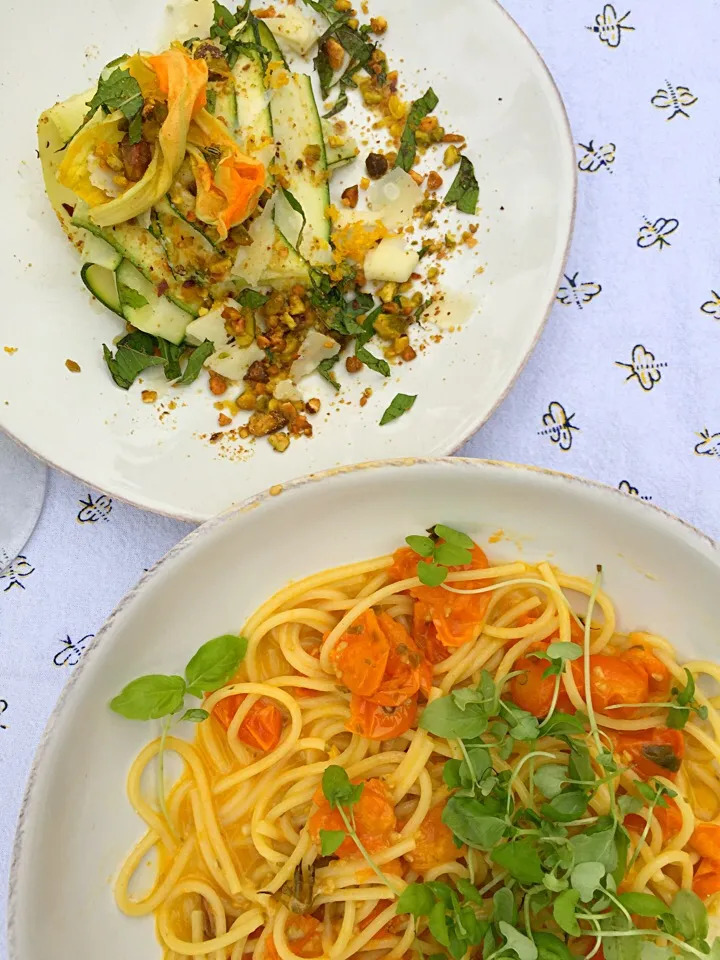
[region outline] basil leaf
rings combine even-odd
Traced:
[[[417,395],[407,395],[399,392],[393,399],[383,414],[379,422],[381,426],[386,424],[398,418],[411,409],[417,398]]]
[[[343,842],[346,836],[345,831],[339,830],[328,830],[320,829],[319,834],[321,845],[321,854],[324,856],[330,856],[336,852]]]
[[[435,547],[434,557],[437,563],[447,566],[466,565],[472,561],[472,553],[466,548],[447,543],[443,543]]]
[[[444,582],[447,577],[448,571],[446,567],[439,565],[434,562],[419,561],[417,565],[417,573],[418,577],[423,584],[431,587],[438,586]]]
[[[473,707],[460,708],[451,695],[439,698],[427,705],[420,719],[418,726],[437,736],[449,739],[457,738],[468,739],[476,737],[483,733],[487,727],[487,718],[483,711]]]
[[[553,916],[556,922],[564,932],[572,936],[579,936],[581,931],[575,915],[577,902],[578,904],[579,896],[578,891],[569,889],[560,894],[553,903]]]
[[[657,917],[668,911],[665,903],[657,897],[649,894],[628,892],[630,893],[622,893],[617,895],[617,900],[632,914],[644,917]]]
[[[295,243],[296,248],[300,246],[303,231],[306,225],[306,216],[302,206],[293,194],[289,190],[281,186],[282,194],[292,209],[301,216],[302,222]]]
[[[181,376],[180,357],[184,349],[182,345],[176,345],[158,336],[157,341],[158,348],[165,365],[165,377],[169,380],[175,380]]]
[[[574,956],[569,950],[562,940],[553,934],[542,931],[539,932],[533,931],[533,935],[534,941],[538,950],[538,960],[574,960]]]
[[[491,859],[499,865],[505,867],[513,878],[524,884],[531,884],[542,883],[543,875],[542,863],[535,845],[528,838],[510,841],[494,850],[491,855]]]
[[[198,723],[206,720],[209,716],[209,711],[195,707],[195,709],[187,709],[180,719],[180,722],[186,721]]]
[[[421,916],[427,916],[435,904],[435,897],[427,884],[417,882],[409,884],[401,894],[397,901],[396,910],[397,914],[410,914],[417,918]]]
[[[188,385],[194,382],[197,378],[205,361],[216,351],[213,342],[209,340],[205,340],[202,344],[195,348],[188,360],[183,374],[177,382],[180,385]]]
[[[186,684],[181,676],[147,675],[138,678],[127,684],[119,694],[111,700],[109,706],[115,712],[129,719],[142,720],[158,719],[173,714],[182,706],[186,690]]]
[[[496,846],[507,830],[507,823],[501,818],[485,815],[481,804],[473,798],[453,796],[448,801],[442,814],[442,821],[453,833],[457,838],[473,847],[484,850],[490,850]]]
[[[507,947],[514,951],[521,960],[537,960],[538,955],[538,951],[533,941],[526,936],[515,929],[504,921],[500,921],[498,925],[501,933],[505,938]]]
[[[552,800],[560,793],[567,778],[567,768],[562,765],[552,763],[539,767],[535,773],[535,785],[546,798]]]
[[[395,163],[395,166],[409,172],[414,164],[416,155],[416,132],[422,119],[434,110],[438,103],[438,98],[432,88],[428,88],[425,94],[419,99],[413,102],[408,113],[401,139],[400,146]]]
[[[261,293],[250,288],[244,288],[238,295],[236,299],[241,306],[256,310],[263,306],[268,301],[269,296]]]
[[[89,114],[92,115],[101,106],[106,113],[120,109],[124,116],[129,120],[142,110],[144,103],[140,86],[138,82],[127,70],[116,68],[106,79],[100,78],[97,89],[91,100],[87,103]]]
[[[325,769],[322,779],[323,794],[332,808],[353,806],[359,799],[363,790],[363,784],[353,785],[344,769],[338,765],[330,765]]]
[[[340,391],[340,385],[333,372],[333,368],[340,358],[339,353],[323,360],[318,364],[317,370],[323,378],[333,386],[336,390]]]
[[[476,213],[479,196],[479,185],[475,176],[473,164],[464,154],[460,159],[460,164],[458,172],[444,200],[445,205],[455,205],[459,211],[472,215]]]
[[[139,374],[148,367],[163,365],[165,362],[161,356],[155,356],[123,344],[122,339],[118,344],[115,356],[109,348],[103,343],[103,355],[110,373],[115,383],[123,389],[128,390]]]
[[[406,542],[411,549],[422,557],[427,557],[431,556],[434,550],[434,543],[429,537],[412,535],[405,538]]]
[[[247,640],[243,637],[228,634],[217,637],[203,644],[189,661],[185,669],[185,676],[188,687],[206,692],[211,692],[223,686],[232,678],[245,655],[247,648]]]
[[[448,544],[470,550],[475,546],[474,541],[466,534],[456,530],[443,524],[436,524],[433,529],[434,533]]]

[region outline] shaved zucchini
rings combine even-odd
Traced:
[[[356,140],[345,132],[346,125],[342,122],[322,119],[322,127],[328,168],[335,169],[350,162],[358,156],[359,148]]]
[[[190,318],[188,314],[164,297],[158,297],[152,283],[128,260],[123,260],[116,273],[119,300],[124,318],[136,328],[179,345],[183,341]]]
[[[92,262],[86,262],[81,269],[81,278],[86,287],[98,301],[119,316],[123,318],[123,313],[118,295],[115,272],[105,267]]]
[[[224,122],[232,136],[235,137],[237,130],[238,122],[236,92],[233,81],[231,77],[225,80],[214,81],[208,85],[208,93],[214,93],[214,102],[212,102],[212,108],[208,107],[209,111],[218,119]]]
[[[113,272],[117,269],[123,259],[122,254],[112,247],[104,240],[98,237],[93,234],[83,230],[82,233],[83,244],[82,253],[83,258],[86,264],[93,264]]]

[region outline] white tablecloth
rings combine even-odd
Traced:
[[[720,83],[714,43],[720,18],[719,0],[696,0],[684,6],[669,0],[647,0],[614,7],[599,0],[506,0],[506,5],[543,54],[565,98],[577,146],[579,197],[575,238],[555,307],[538,347],[513,390],[488,424],[462,449],[465,454],[541,465],[600,480],[664,507],[720,537],[720,268],[717,261],[720,203],[717,126],[720,113]],[[35,746],[59,692],[90,639],[127,589],[191,527],[145,514],[53,472],[43,513],[30,542],[0,581],[0,930],[4,930],[7,873],[17,811]]]

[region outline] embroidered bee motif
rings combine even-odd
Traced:
[[[3,586],[3,592],[8,592],[12,587],[16,586],[23,590],[26,589],[25,584],[21,581],[32,574],[35,569],[24,555],[18,555],[0,574],[0,581],[7,580],[7,584]]]
[[[716,320],[720,321],[720,294],[713,290],[711,290],[712,296],[713,299],[709,300],[702,304],[701,308],[702,312],[711,316]]]
[[[640,228],[637,241],[637,246],[644,249],[649,248],[657,244],[660,250],[665,246],[671,245],[667,237],[675,232],[679,225],[679,221],[674,218],[659,218],[653,224],[646,218],[644,218],[644,223]]]
[[[710,434],[707,428],[696,435],[701,438],[701,442],[695,445],[694,451],[697,455],[708,456],[716,456],[720,457],[720,433]]]
[[[652,105],[661,110],[668,110],[672,108],[673,112],[665,118],[667,122],[679,115],[689,118],[689,114],[686,109],[696,103],[698,98],[685,86],[675,86],[666,80],[664,88],[659,88],[651,99]]]
[[[112,499],[103,494],[94,499],[89,493],[86,500],[80,499],[81,508],[77,515],[77,520],[81,523],[94,523],[100,520],[108,521],[112,508]]]
[[[60,641],[62,645],[60,649],[53,658],[53,662],[57,667],[68,666],[73,667],[78,663],[84,649],[86,642],[95,635],[89,634],[74,642],[68,634],[65,640]]]
[[[564,451],[570,451],[573,440],[572,431],[579,431],[580,428],[572,423],[575,413],[568,416],[564,408],[559,402],[554,401],[549,404],[548,411],[544,414],[542,419],[545,429],[538,431],[538,436],[549,436],[552,443],[558,444],[559,448]]]
[[[569,306],[573,304],[579,309],[583,310],[583,304],[589,303],[592,299],[600,293],[602,289],[601,285],[593,282],[577,283],[578,271],[571,277],[564,275],[567,286],[563,285],[558,289],[557,300],[565,306]]]
[[[0,717],[7,712],[9,706],[7,701],[3,699],[0,699]],[[7,729],[7,725],[1,722],[0,723],[0,729],[5,730]]]
[[[621,480],[617,488],[622,492],[632,496],[638,497],[643,500],[648,501],[652,500],[652,496],[640,496],[638,489],[626,480]]]
[[[618,17],[615,7],[611,4],[605,4],[601,14],[596,15],[594,25],[586,28],[598,35],[601,42],[612,48],[616,48],[620,45],[624,31],[634,31],[634,27],[624,23],[632,11],[627,11],[622,17]]]
[[[605,144],[596,148],[594,144],[594,140],[591,139],[587,145],[578,142],[579,147],[587,152],[578,160],[578,167],[582,172],[595,173],[605,168],[610,173],[614,172],[610,169],[610,165],[615,161],[616,144],[612,143]]]
[[[656,362],[654,354],[650,352],[641,344],[637,344],[633,349],[630,364],[616,361],[615,365],[631,370],[626,378],[626,382],[635,377],[644,391],[650,391],[661,378],[661,369],[668,365],[664,362]]]

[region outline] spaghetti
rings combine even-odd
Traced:
[[[166,735],[145,747],[131,767],[127,794],[148,830],[124,863],[115,883],[116,904],[129,916],[154,915],[167,960],[189,957],[236,960],[249,953],[261,960],[401,958],[420,955],[539,956],[596,956],[636,936],[653,937],[671,952],[691,942],[680,920],[670,920],[678,895],[713,907],[720,889],[720,721],[715,701],[695,689],[695,677],[720,678],[719,666],[698,660],[681,669],[669,641],[649,633],[618,634],[612,603],[596,582],[520,561],[490,566],[482,550],[456,531],[441,528],[448,539],[415,538],[420,547],[316,574],[280,590],[253,614],[243,628],[248,650],[231,681],[208,693],[194,743]],[[165,750],[180,756],[184,771],[160,804],[143,793],[143,774]],[[137,870],[153,851],[158,868],[150,890],[137,897]]]

